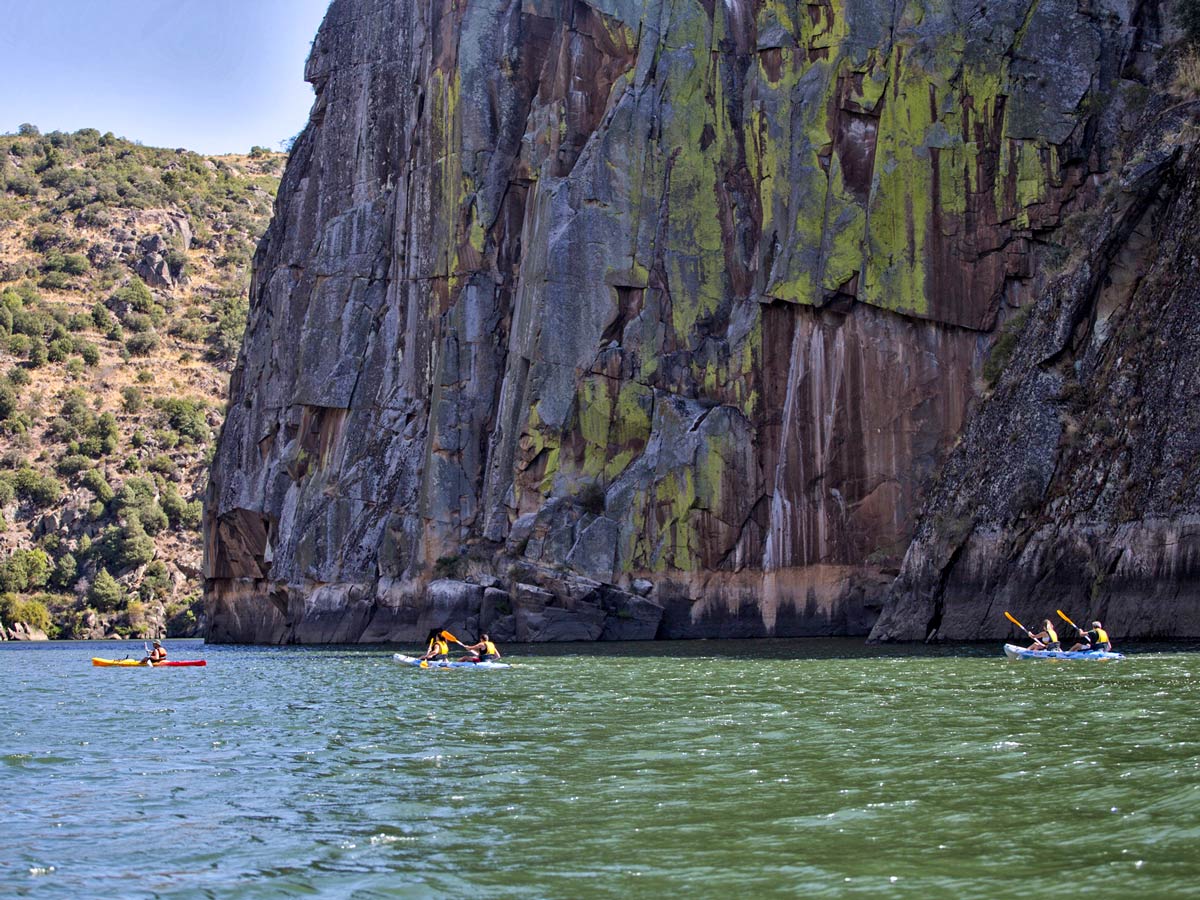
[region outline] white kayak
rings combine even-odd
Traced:
[[[1070,652],[1066,651],[1032,650],[1015,645],[1004,644],[1004,653],[1010,659],[1050,659],[1073,660],[1115,660],[1126,659],[1123,654],[1116,652],[1099,650]]]
[[[479,669],[503,669],[512,668],[511,664],[493,661],[472,662],[468,661],[447,660],[441,661],[425,660],[397,653],[393,655],[394,661],[411,666],[426,668],[456,668]]]

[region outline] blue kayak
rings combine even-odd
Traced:
[[[476,662],[462,661],[436,661],[430,660],[426,661],[396,652],[392,658],[397,662],[412,666],[426,668],[456,668],[479,669],[504,669],[511,668],[510,664],[501,662],[489,661]]]
[[[1120,660],[1126,657],[1121,653],[1101,650],[1068,652],[1069,651],[1033,650],[1005,643],[1004,652],[1009,659],[1050,659],[1073,660]]]

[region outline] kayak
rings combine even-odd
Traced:
[[[1120,660],[1126,657],[1121,653],[1101,650],[1068,652],[1069,651],[1031,650],[1015,645],[1005,644],[1004,653],[1010,659],[1050,659],[1073,660]]]
[[[156,668],[163,667],[185,667],[206,666],[206,660],[170,660],[150,665],[144,664],[139,660],[129,659],[115,660],[100,658],[92,658],[92,666],[105,667],[132,667],[145,668],[152,667]]]
[[[457,668],[480,669],[504,669],[511,668],[510,664],[501,662],[489,661],[478,662],[460,661],[426,661],[396,652],[392,658],[397,662],[411,666],[429,668]],[[423,661],[428,665],[422,666]]]

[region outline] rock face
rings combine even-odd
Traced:
[[[1120,136],[1123,105],[1155,17],[1131,0],[1083,6],[1058,0],[807,4],[650,0],[466,0],[333,0],[306,72],[318,94],[310,123],[293,150],[271,228],[256,257],[250,318],[207,498],[205,578],[210,641],[412,640],[439,623],[525,640],[867,633],[911,543],[928,486],[960,432],[980,389],[979,370],[998,324],[1043,292],[1039,261],[1067,215],[1093,206]]]
[[[1075,271],[1055,283],[1020,327],[1010,362],[945,467],[873,637],[880,640],[998,636],[1008,630],[1003,610],[1032,622],[1060,608],[1078,624],[1100,618],[1113,636],[1164,637],[1200,635],[1200,412],[1194,400],[1200,377],[1200,288],[1195,276],[1200,255],[1200,161],[1194,144],[1179,141],[1193,126],[1159,101],[1143,120],[1140,141],[1106,203],[1082,223],[1093,248]]]

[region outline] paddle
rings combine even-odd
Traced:
[[[1007,619],[1022,630],[1036,643],[1041,644],[1041,642],[1013,616],[1009,612],[1005,611],[1004,614]]]
[[[440,633],[443,637],[456,643],[465,648],[467,645],[463,644],[459,639],[452,634],[446,630],[442,630]]]
[[[1085,632],[1075,623],[1064,613],[1060,610],[1056,610],[1057,614],[1068,624],[1081,634]]]

